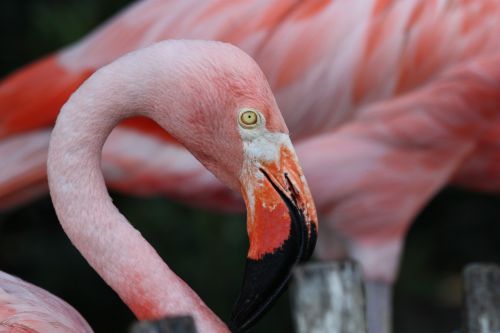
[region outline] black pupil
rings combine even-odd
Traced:
[[[256,115],[254,113],[250,112],[245,112],[242,116],[241,120],[242,119],[248,125],[254,125],[252,124],[256,123]],[[244,120],[246,117],[246,121]]]

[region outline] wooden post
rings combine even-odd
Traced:
[[[492,264],[469,264],[464,270],[463,276],[464,278],[464,291],[463,332],[468,333],[500,333],[500,267]]]
[[[345,262],[323,263],[314,263],[300,266],[295,269],[291,288],[292,292],[292,304],[296,333],[367,333],[365,310],[362,274],[358,264],[350,261]]]
[[[154,321],[142,321],[134,323],[130,328],[129,333],[197,333],[197,332],[193,318],[190,316],[180,316],[176,317],[166,317],[160,320]]]

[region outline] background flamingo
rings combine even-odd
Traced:
[[[390,282],[393,278],[404,232],[418,210],[438,189],[450,180],[481,189],[498,190],[498,181],[495,111],[496,72],[492,71],[498,46],[494,38],[498,28],[498,10],[495,2],[414,2],[398,3],[375,1],[368,7],[340,1],[311,5],[305,2],[277,8],[263,3],[245,2],[226,7],[204,6],[173,8],[165,3],[165,13],[151,0],[136,6],[126,15],[81,44],[62,53],[63,64],[68,65],[72,55],[89,63],[78,62],[85,68],[70,72],[80,81],[82,72],[100,65],[90,65],[99,55],[104,63],[112,50],[122,52],[122,48],[135,47],[133,42],[108,48],[123,39],[114,34],[127,31],[118,27],[134,19],[136,30],[125,34],[137,36],[137,43],[148,43],[156,38],[197,35],[206,38],[220,38],[237,43],[253,55],[265,70],[292,129],[297,128],[297,140],[342,125],[340,131],[303,144],[305,155],[316,144],[340,152],[332,155],[332,161],[310,157],[306,172],[312,176],[320,173],[312,165],[331,173],[325,164],[347,173],[322,183],[312,184],[312,191],[321,193],[320,210],[333,221],[336,237],[347,243],[347,249],[362,261],[369,277]],[[120,189],[141,194],[175,191],[171,178],[186,182],[186,163],[189,163],[189,188],[196,192],[200,188],[218,193],[215,204],[226,207],[227,200],[223,190],[196,165],[185,159],[185,154],[174,147],[152,163],[151,154],[156,156],[166,142],[143,135],[144,129],[157,134],[148,124],[136,122],[115,135],[117,141],[110,141],[106,166],[111,184]],[[44,141],[37,141],[38,146],[30,150],[32,160],[18,179],[10,173],[7,195],[14,201],[27,192],[8,192],[34,185],[43,185],[44,170],[39,168],[44,158]],[[366,170],[339,167],[354,161],[361,166],[386,158],[387,162]],[[159,164],[173,154],[185,161],[179,169]],[[124,151],[122,142],[137,142],[138,132],[142,141],[136,152]],[[339,250],[328,248],[332,242],[323,242],[323,257],[339,256]],[[402,99],[383,105],[370,105],[394,95],[407,95]],[[396,129],[405,123],[421,125],[402,133]],[[411,187],[412,179],[421,179],[423,169],[432,176]],[[433,116],[446,106],[453,110],[442,118]],[[461,113],[453,104],[454,97],[464,100]],[[442,131],[442,119],[458,123]],[[352,209],[352,203],[362,199],[364,209]],[[352,228],[350,220],[361,220],[363,227]],[[352,181],[363,172],[372,175],[361,178],[367,182]],[[470,64],[459,65],[480,56],[489,57]],[[19,116],[18,126],[29,126],[25,117]],[[252,21],[235,18],[253,12]],[[406,204],[389,204],[395,199],[407,198]],[[225,14],[235,19],[228,26],[222,18]],[[183,25],[168,19],[179,17],[182,11]],[[477,110],[486,117],[471,121]],[[484,92],[485,96],[478,105],[473,100]],[[45,131],[31,133],[39,137],[48,136]],[[146,161],[144,169],[136,167],[142,159]],[[141,127],[142,131],[131,132],[130,126]],[[187,192],[175,194],[181,198],[191,196]],[[32,138],[25,136],[17,139],[30,142]],[[142,26],[137,17],[147,17]],[[298,50],[306,49],[310,52],[303,56]],[[48,96],[47,86],[43,84],[43,94]],[[434,145],[447,140],[449,146]],[[447,152],[452,153],[447,160],[441,158]],[[54,116],[47,112],[47,118],[49,123]],[[211,21],[215,30],[206,29]],[[469,92],[459,88],[473,86]],[[378,265],[382,257],[387,266]],[[440,101],[435,96],[448,96]],[[383,223],[391,228],[379,228]],[[410,94],[411,89],[423,88]],[[28,74],[30,86],[34,81]],[[406,165],[394,163],[405,160]],[[316,37],[326,33],[325,39]],[[289,72],[290,64],[296,71]],[[285,55],[288,60],[280,64]]]
[[[26,332],[47,333],[51,332],[56,333],[91,333],[92,331],[88,324],[75,309],[59,298],[42,289],[35,286],[20,279],[0,271],[0,332]]]

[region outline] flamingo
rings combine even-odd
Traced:
[[[92,333],[91,328],[82,316],[71,306],[59,298],[42,289],[13,276],[0,271],[0,332],[9,333],[21,332],[40,333]]]
[[[105,139],[120,120],[135,115],[142,115],[153,119],[195,155],[197,159],[226,184],[235,190],[241,191],[247,206],[247,226],[250,242],[242,289],[235,306],[229,326],[233,332],[246,331],[267,310],[285,288],[293,265],[310,257],[314,248],[317,228],[316,211],[307,185],[299,165],[284,122],[268,84],[258,66],[248,55],[230,44],[212,41],[172,41],[158,43],[145,49],[132,52],[97,71],[73,94],[63,107],[52,132],[48,156],[48,177],[51,197],[62,227],[73,243],[92,266],[140,319],[154,319],[165,315],[192,314],[201,332],[228,332],[228,328],[179,277],[174,274],[149,244],[114,206],[107,192],[100,169],[100,155]],[[17,316],[6,306],[7,316]]]
[[[355,1],[218,1],[202,3],[192,0],[177,2],[146,0],[132,5],[82,40],[7,77],[0,87],[0,150],[3,176],[0,180],[0,196],[5,207],[21,202],[46,191],[45,162],[51,125],[65,97],[93,71],[127,51],[167,38],[191,37],[229,41],[253,56],[268,78],[289,126],[325,226],[320,236],[317,254],[320,259],[336,259],[348,255],[361,261],[368,282],[368,304],[372,318],[371,331],[387,331],[389,324],[377,323],[380,312],[385,313],[390,306],[390,286],[395,279],[405,233],[418,211],[445,185],[454,184],[485,191],[500,190],[498,100],[498,66],[500,19],[500,4],[496,1],[393,1],[389,0]],[[184,149],[149,122],[136,118],[124,123],[115,130],[104,148],[104,174],[109,186],[119,190],[140,195],[163,194],[191,203],[223,210],[239,210],[242,205]],[[46,84],[47,72],[53,80]]]

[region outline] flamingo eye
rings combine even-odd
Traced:
[[[256,111],[249,109],[244,109],[240,112],[239,119],[239,124],[243,127],[249,129],[254,128],[258,125],[259,121],[259,115]]]

